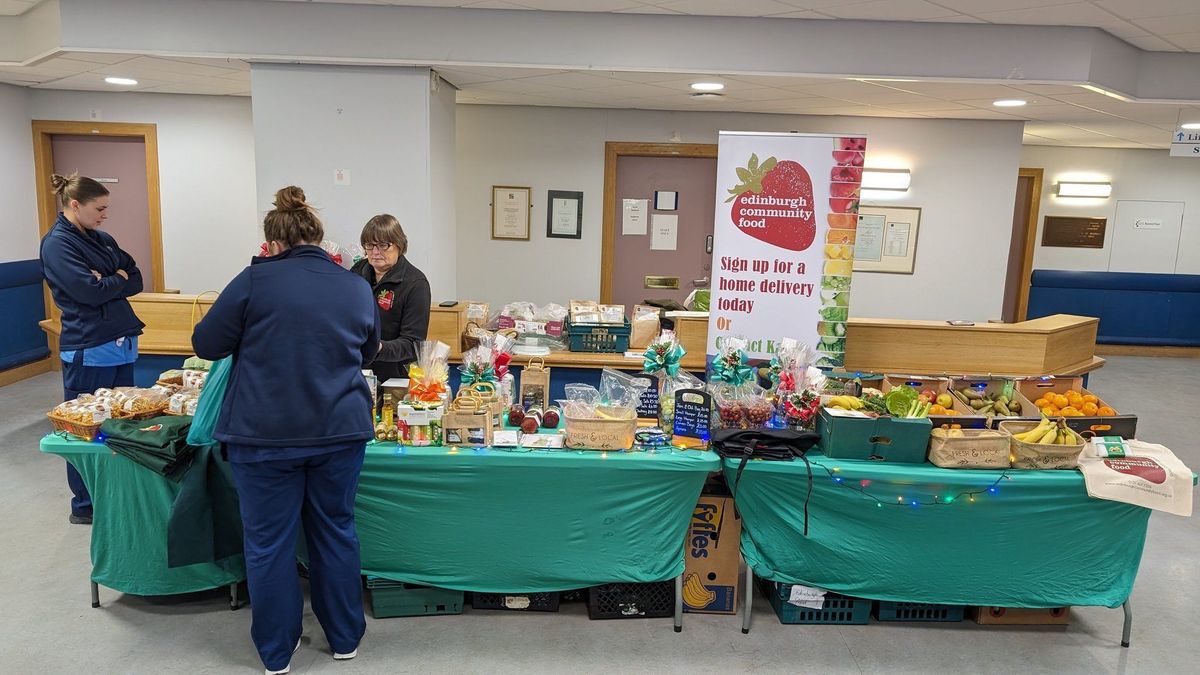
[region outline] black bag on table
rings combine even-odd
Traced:
[[[786,429],[758,429],[752,430],[722,429],[713,431],[711,441],[714,451],[723,458],[741,459],[733,483],[729,487],[734,496],[736,510],[737,487],[746,464],[752,459],[775,461],[791,461],[796,458],[802,459],[806,465],[808,482],[804,505],[804,536],[808,535],[808,506],[813,486],[812,470],[806,454],[821,438],[816,431],[801,431]]]

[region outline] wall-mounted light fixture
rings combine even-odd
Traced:
[[[1075,198],[1109,198],[1112,191],[1112,186],[1110,182],[1083,182],[1061,181],[1056,184],[1056,196],[1060,197]]]
[[[864,168],[862,176],[861,187],[865,190],[883,190],[901,192],[905,192],[909,190],[911,179],[911,173],[909,169],[894,169]]]

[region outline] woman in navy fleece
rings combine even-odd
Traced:
[[[354,524],[354,501],[366,443],[373,435],[371,391],[361,371],[379,352],[380,327],[369,283],[334,263],[320,247],[324,228],[299,187],[281,189],[263,223],[270,256],[257,258],[230,282],[194,331],[192,342],[197,356],[213,360],[233,355],[233,366],[214,434],[227,451],[240,500],[249,591],[253,616],[252,637],[267,673],[286,673],[302,632],[303,595],[295,569],[295,542],[299,524],[303,522],[310,561],[312,607],[336,660],[354,658],[365,630],[360,573],[359,545]]]
[[[50,180],[62,210],[55,223],[41,241],[40,256],[44,274],[55,303],[61,311],[60,357],[63,363],[64,401],[101,388],[134,385],[133,364],[137,357],[137,339],[144,325],[136,316],[127,298],[143,290],[142,276],[133,258],[119,247],[112,236],[98,229],[108,217],[109,191],[97,181],[74,174],[68,177],[55,174]],[[67,463],[68,483],[72,491],[70,522],[74,524],[91,524],[93,503],[78,470]]]

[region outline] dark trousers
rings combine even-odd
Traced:
[[[302,631],[303,596],[296,568],[296,535],[302,520],[310,561],[311,605],[334,653],[353,652],[365,632],[359,544],[354,523],[354,501],[366,447],[359,447],[293,460],[274,460],[231,464],[239,496],[243,524],[246,567],[252,614],[252,638],[265,668],[276,671],[287,666]]]
[[[85,366],[82,362],[83,350],[76,350],[73,362],[63,362],[64,401],[71,400],[83,393],[93,393],[96,389],[134,385],[134,371],[133,364],[117,366]],[[71,501],[71,514],[78,516],[92,516],[92,502],[82,477],[72,464],[68,462],[66,467],[68,484],[73,494]]]

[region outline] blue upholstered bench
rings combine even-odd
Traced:
[[[1097,342],[1109,344],[1172,346],[1200,346],[1200,275],[1096,272],[1053,270],[1034,270],[1028,305],[1028,319],[1059,313],[1099,317]]]
[[[38,324],[45,316],[41,266],[38,260],[0,263],[0,315],[4,324],[0,334],[0,371],[42,359],[49,355],[47,337]]]

